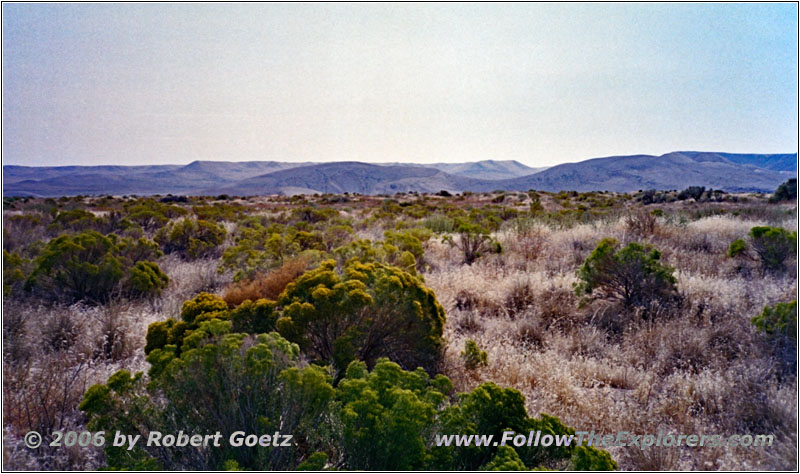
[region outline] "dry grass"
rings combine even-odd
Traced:
[[[796,271],[777,277],[738,273],[725,254],[729,241],[745,236],[755,221],[716,216],[678,226],[667,223],[632,225],[630,216],[615,222],[576,226],[568,230],[540,230],[543,240],[540,257],[532,259],[523,254],[525,246],[511,243],[516,236],[510,231],[500,236],[507,251],[500,262],[484,259],[471,266],[454,266],[443,260],[449,256],[438,248],[426,255],[436,269],[424,275],[447,310],[445,372],[463,392],[487,380],[522,390],[531,414],[548,413],[579,429],[613,433],[620,429],[637,433],[775,434],[777,444],[772,448],[703,448],[657,449],[614,448],[610,450],[622,469],[652,470],[673,469],[796,469],[796,375],[778,367],[767,344],[748,321],[766,305],[794,299],[797,289]],[[649,242],[662,250],[665,263],[675,267],[682,303],[648,321],[614,307],[594,305],[579,310],[571,289],[576,269],[602,237]],[[489,366],[478,372],[466,370],[457,354],[467,339],[473,339],[488,352]]]

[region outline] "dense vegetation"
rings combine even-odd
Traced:
[[[697,187],[676,191],[641,191],[634,194],[513,192],[378,196],[336,195],[254,197],[139,197],[5,198],[3,220],[4,392],[7,468],[224,469],[510,470],[533,469],[793,468],[796,378],[796,206],[789,182],[770,195],[729,193]],[[772,450],[641,450],[618,448],[437,447],[434,440],[440,434],[500,434],[506,430],[568,434],[578,430],[649,432],[775,433],[777,444]],[[142,448],[16,449],[30,429],[178,433],[292,433],[294,447]]]

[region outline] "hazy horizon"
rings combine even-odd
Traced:
[[[122,4],[3,4],[3,8],[3,164],[32,166],[185,164],[194,161],[341,161],[425,163],[513,160],[535,168],[600,157],[691,150],[736,153],[797,153],[797,4]]]
[[[463,164],[476,163],[484,161],[494,161],[517,162],[535,169],[541,170],[562,164],[578,163],[589,160],[626,156],[645,155],[656,157],[667,154],[684,152],[719,153],[743,155],[797,155],[797,151],[770,153],[761,153],[755,152],[751,153],[722,151],[718,150],[673,150],[673,151],[657,154],[642,154],[598,156],[588,157],[571,161],[566,161],[550,165],[532,166],[519,160],[491,160],[437,161],[426,162],[416,161],[399,162],[356,160],[311,160],[303,161],[299,160],[293,161],[284,160],[256,159],[227,160],[219,159],[199,159],[186,162],[129,163],[106,163],[100,162],[92,164],[85,164],[63,163],[34,165],[3,162],[3,167],[10,166],[45,167],[68,167],[81,166],[85,167],[96,166],[128,166],[132,167],[141,166],[184,166],[196,162],[216,162],[229,163],[262,162],[305,163],[315,164],[354,162],[379,165],[423,165],[446,164]]]

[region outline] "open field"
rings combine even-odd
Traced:
[[[487,381],[522,392],[529,416],[552,415],[574,429],[606,433],[775,434],[772,447],[608,448],[619,469],[791,470],[797,467],[797,370],[795,330],[761,331],[750,321],[766,308],[797,299],[796,247],[771,266],[764,264],[754,226],[797,231],[797,202],[771,203],[765,194],[731,194],[694,189],[682,192],[594,193],[515,192],[365,195],[162,197],[5,198],[3,215],[4,281],[3,316],[4,469],[95,469],[107,465],[107,454],[100,448],[24,448],[21,437],[28,431],[85,430],[90,417],[78,408],[89,386],[103,384],[119,369],[147,373],[151,366],[145,355],[149,325],[180,317],[185,303],[204,291],[223,297],[229,311],[262,297],[281,306],[288,284],[331,258],[340,270],[350,261],[379,262],[419,280],[432,290],[446,315],[436,356],[425,369],[448,376],[455,392],[469,392]],[[630,302],[589,291],[579,295],[580,271],[602,239],[615,238],[619,249],[636,242],[661,252],[657,260],[675,277],[668,294]],[[300,346],[304,365],[326,358],[277,322],[269,327]],[[486,353],[486,363],[469,364],[462,354],[469,339]],[[345,455],[326,451],[330,464],[348,469],[358,465]],[[337,383],[344,368],[337,359],[327,369]],[[747,247],[731,256],[731,244],[739,238]]]

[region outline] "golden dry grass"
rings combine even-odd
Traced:
[[[508,252],[494,258],[485,258],[471,266],[457,266],[448,250],[432,241],[425,256],[436,270],[423,275],[447,310],[445,371],[461,392],[488,380],[523,391],[531,414],[550,413],[577,429],[614,433],[619,430],[641,433],[671,432],[689,434],[775,434],[776,445],[771,448],[685,448],[642,451],[634,448],[612,448],[612,453],[622,469],[796,469],[797,388],[795,375],[778,371],[768,344],[748,321],[766,305],[794,299],[797,291],[796,271],[779,277],[741,271],[725,254],[729,241],[745,236],[755,222],[728,216],[714,216],[678,226],[659,220],[649,235],[631,235],[627,218],[596,225],[580,225],[568,230],[536,228],[538,254],[534,257],[520,253],[527,247],[514,242],[518,236],[511,230],[498,235]],[[609,304],[598,303],[579,309],[572,288],[577,268],[598,241],[611,236],[623,241],[646,240],[662,250],[665,263],[675,267],[682,303],[649,321]],[[488,353],[489,366],[479,372],[466,370],[458,355],[466,340],[473,339]],[[511,311],[508,302],[526,301],[525,309]],[[530,293],[524,299],[518,294],[524,290]]]

